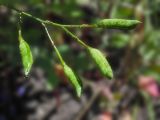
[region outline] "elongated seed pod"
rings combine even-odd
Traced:
[[[71,83],[72,85],[75,89],[78,97],[80,97],[82,92],[82,84],[79,78],[74,72],[68,65],[64,64],[63,66],[64,72],[68,79]]]
[[[21,34],[21,32],[19,29],[19,47],[22,61],[25,75],[27,76],[29,73],[33,63],[33,59],[32,54],[30,48],[28,44],[23,38]]]
[[[96,64],[99,69],[103,75],[110,79],[113,78],[113,73],[111,67],[106,59],[102,53],[97,49],[90,47],[87,48],[90,55],[93,60]]]
[[[136,27],[137,25],[141,23],[140,21],[136,20],[132,20],[118,19],[105,19],[98,21],[95,25],[98,27],[103,28],[118,29],[132,29]]]

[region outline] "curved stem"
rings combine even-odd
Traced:
[[[88,46],[81,40],[75,35],[72,33],[66,28],[62,25],[60,24],[49,21],[45,21],[44,23],[48,24],[62,28],[62,29],[74,39],[83,46],[87,48]]]
[[[55,50],[57,55],[60,60],[60,61],[62,64],[63,66],[65,63],[62,57],[54,43],[54,42],[51,37],[49,33],[47,28],[43,22],[42,24],[44,27],[50,41],[52,45]]]
[[[70,28],[96,28],[97,26],[93,24],[94,25],[85,24],[81,24],[83,25],[62,25],[63,27]]]

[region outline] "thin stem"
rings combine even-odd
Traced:
[[[74,39],[79,43],[86,48],[88,48],[88,45],[87,45],[75,35],[68,30],[68,29],[64,27],[60,27]]]
[[[10,9],[22,14],[23,15],[27,16],[40,22],[41,23],[51,24],[52,23],[52,25],[61,27],[72,28],[94,28],[97,26],[93,24],[93,25],[86,24],[76,25],[65,25],[57,23],[51,22],[52,21],[45,20],[35,17],[34,16],[30,14],[19,10],[13,7],[8,5],[3,5]]]
[[[25,12],[21,12],[23,16],[24,15],[27,16],[41,23],[44,23],[46,21],[39,18],[35,17],[34,16],[30,14]]]
[[[63,25],[58,23],[52,22],[48,20],[45,20],[35,17],[32,15],[28,13],[24,12],[21,11],[9,6],[10,9],[17,11],[17,12],[22,14],[23,15],[27,16],[39,22],[44,26],[47,31],[46,32],[48,31],[46,28],[45,24],[47,24],[62,28],[66,33],[67,33],[79,43],[85,47],[88,47],[86,44],[75,35],[69,31],[66,27],[71,28],[77,27],[81,28],[88,27],[96,27],[96,25],[90,25],[86,24],[78,25]],[[55,46],[54,43],[53,45]],[[51,40],[52,42],[52,39]]]
[[[88,47],[86,44],[75,35],[72,33],[66,28],[62,25],[60,24],[49,21],[45,21],[46,24],[48,24],[59,27],[61,28],[73,38],[79,43],[85,47]]]
[[[53,22],[52,22],[48,20],[43,20],[39,18],[32,16],[32,15],[25,12],[22,12],[23,15],[30,17],[42,23],[51,24],[55,26],[60,27],[73,28],[94,28],[98,26],[94,25],[84,24],[80,25],[65,25]]]
[[[21,31],[21,27],[22,21],[21,13],[19,13],[18,16],[18,27],[19,31]]]
[[[85,24],[81,24],[83,25],[62,25],[63,27],[70,28],[93,28],[97,27],[97,26],[93,24],[94,25]]]
[[[44,20],[46,21],[43,21],[43,23],[57,27],[62,27],[62,25],[58,23],[53,22],[48,20]]]
[[[43,22],[42,24],[44,27],[50,41],[52,45],[55,50],[57,55],[60,60],[60,61],[62,64],[63,66],[65,63],[57,48],[54,43],[54,42],[51,37],[49,33],[47,28]]]
[[[21,32],[21,26],[22,22],[21,13],[19,13],[18,16],[18,33],[19,39],[18,39],[20,43],[20,39],[22,38],[20,38],[22,33]]]

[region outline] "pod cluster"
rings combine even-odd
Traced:
[[[87,45],[76,36],[74,35],[70,32],[66,29],[65,28],[66,33],[68,31],[68,32],[74,39],[78,39],[79,43],[80,43],[84,46],[95,63],[102,74],[103,75],[108,78],[111,79],[113,78],[113,72],[111,67],[106,58],[103,54],[102,52],[95,48],[93,48]],[[78,75],[66,64],[58,50],[55,45],[54,42],[48,32],[47,28],[43,22],[42,24],[45,28],[47,34],[52,44],[55,51],[58,56],[63,67],[64,73],[74,88],[76,92],[78,97],[80,97],[82,93],[82,83]],[[136,27],[136,25],[140,23],[139,21],[135,20],[114,19],[105,19],[98,21],[95,25],[94,23],[94,27],[105,28],[125,29],[132,29]],[[29,46],[25,40],[23,38],[21,32],[21,30],[19,30],[19,38],[18,36],[19,42],[19,47],[22,61],[25,75],[27,76],[29,73],[33,63],[33,59],[31,51]]]

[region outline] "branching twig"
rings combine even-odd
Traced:
[[[75,39],[73,40],[75,40],[82,45],[82,46],[87,47],[87,45],[75,35],[68,30],[67,28],[89,28],[87,27],[91,28],[92,27],[93,28],[97,26],[95,25],[84,24],[80,25],[65,25],[53,22],[48,20],[44,20],[40,18],[34,16],[26,12],[18,10],[18,9],[5,5],[6,7],[19,13],[22,15],[29,17],[39,22],[44,26],[46,24],[51,25],[56,27],[60,27],[62,29],[67,33],[73,38]]]
[[[41,23],[47,24],[59,27],[72,28],[94,28],[97,26],[95,25],[84,24],[78,25],[65,25],[53,22],[48,20],[44,20],[40,18],[34,16],[28,13],[17,9],[11,6],[7,5],[2,5],[6,7],[7,7],[7,8],[15,11],[22,14],[23,15],[24,15],[33,19]]]

